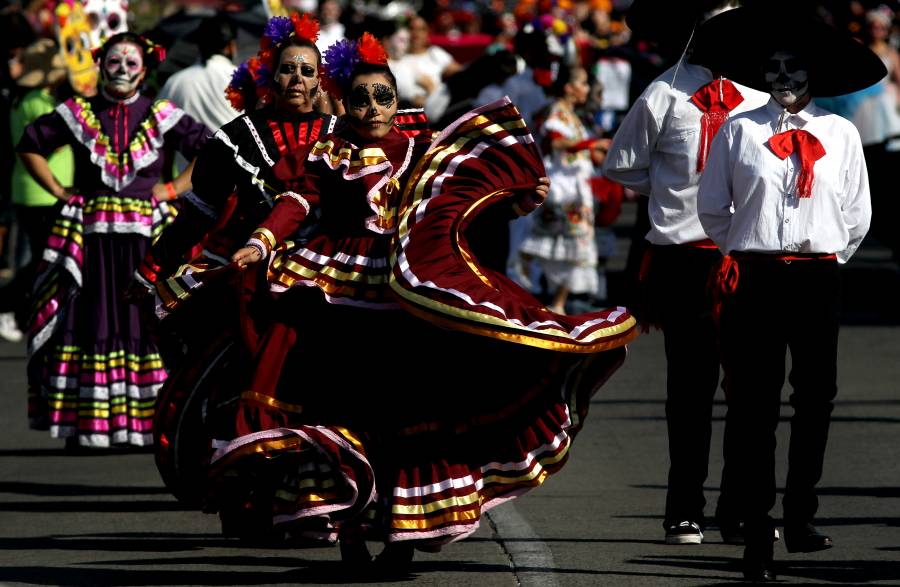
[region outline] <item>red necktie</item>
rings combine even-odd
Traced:
[[[735,86],[728,80],[718,78],[703,86],[694,93],[690,100],[703,112],[701,120],[701,135],[697,158],[697,171],[702,172],[709,154],[709,148],[714,137],[723,123],[728,118],[729,112],[739,105],[744,99]]]
[[[799,156],[801,167],[797,188],[799,198],[811,197],[814,177],[814,164],[826,154],[825,148],[817,138],[806,130],[789,130],[772,136],[767,142],[775,155],[784,160],[792,153],[796,152]]]

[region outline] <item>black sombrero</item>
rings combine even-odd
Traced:
[[[724,0],[634,0],[625,14],[625,22],[636,38],[682,49],[688,43],[695,25],[702,20],[705,14],[722,4]]]
[[[765,80],[763,70],[766,61],[775,51],[790,51],[803,58],[808,65],[810,92],[813,96],[828,97],[846,94],[866,88],[880,81],[888,72],[879,57],[859,41],[807,13],[798,13],[787,19],[783,10],[777,12],[748,7],[734,9],[715,16],[701,25],[693,53],[697,61],[731,80],[768,93],[772,87]]]

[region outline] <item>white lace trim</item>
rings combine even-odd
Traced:
[[[265,147],[257,130],[250,119],[251,118],[245,116],[243,119],[256,143],[261,154],[266,163],[271,167],[274,167],[275,163],[269,155]]]
[[[120,191],[132,183],[140,170],[145,168],[154,163],[159,157],[160,148],[164,145],[164,136],[186,113],[176,106],[162,121],[157,117],[158,133],[145,133],[149,147],[145,154],[137,159],[132,158],[132,169],[121,178],[111,175],[108,171],[105,164],[105,156],[95,151],[96,137],[89,137],[83,123],[77,119],[66,103],[58,104],[56,109],[77,141],[88,149],[90,153],[90,160],[101,169],[101,179],[104,184],[116,190]],[[126,146],[128,156],[131,157],[130,144]],[[157,116],[152,110],[159,101],[150,106],[152,115]]]

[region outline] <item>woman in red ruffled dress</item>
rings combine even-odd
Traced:
[[[502,274],[478,264],[479,251],[469,246],[470,226],[485,210],[505,209],[508,219],[535,209],[549,188],[535,144],[516,108],[505,99],[469,112],[432,140],[402,135],[392,124],[397,105],[396,83],[378,43],[366,34],[358,42],[340,41],[325,52],[327,86],[343,100],[349,124],[316,143],[305,156],[295,155],[281,160],[275,168],[289,189],[233,261],[246,268],[265,259],[275,319],[262,336],[254,370],[236,405],[237,438],[217,440],[211,462],[209,508],[245,527],[340,541],[345,560],[370,561],[363,538],[381,539],[388,545],[378,560],[391,565],[410,561],[414,548],[430,551],[475,532],[483,512],[538,485],[562,467],[593,393],[623,361],[625,343],[635,335],[635,321],[623,307],[570,317],[554,314]],[[319,214],[318,233],[301,246],[291,245],[291,236],[313,212]]]

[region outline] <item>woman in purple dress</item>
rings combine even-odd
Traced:
[[[41,185],[60,200],[60,210],[42,258],[35,285],[35,309],[28,332],[29,417],[32,428],[50,430],[52,437],[67,438],[67,447],[143,446],[153,444],[151,425],[156,395],[167,375],[157,349],[139,320],[137,308],[123,301],[122,293],[152,240],[174,214],[168,202],[189,189],[192,165],[171,182],[161,183],[166,151],[176,150],[192,160],[208,136],[207,129],[169,101],[146,98],[139,91],[149,69],[159,65],[165,50],[132,32],[111,36],[98,53],[103,88],[96,98],[73,97],[27,127],[17,149],[26,168]],[[74,186],[63,186],[51,173],[46,158],[61,145],[72,144],[75,158]]]

